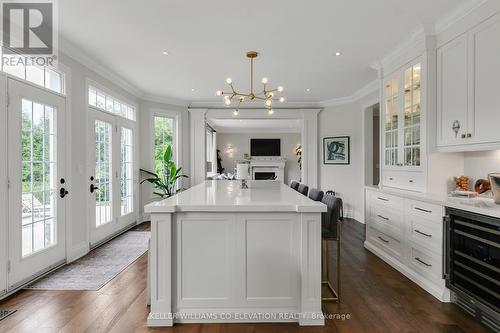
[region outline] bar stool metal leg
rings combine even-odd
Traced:
[[[325,271],[326,269],[326,280],[322,281],[322,286],[326,286],[332,295],[331,297],[322,297],[322,302],[329,302],[340,303],[341,280],[340,263],[340,252],[341,248],[340,243],[340,221],[337,228],[337,239],[322,239],[323,250],[322,253],[323,260],[322,261],[323,265],[322,266]],[[336,285],[339,290],[335,290],[331,284],[330,280],[329,269],[329,245],[329,240],[335,240],[337,244],[337,249],[336,258],[337,262],[336,277]]]

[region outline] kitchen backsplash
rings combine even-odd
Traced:
[[[488,151],[468,152],[464,153],[464,174],[472,179],[472,184],[474,184],[477,179],[487,179],[488,173],[496,172],[500,172],[500,150],[496,150],[492,151]]]

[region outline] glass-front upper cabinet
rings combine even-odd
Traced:
[[[384,128],[383,134],[384,146],[384,159],[386,167],[404,167],[413,168],[421,166],[421,106],[422,102],[421,97],[421,75],[422,67],[420,63],[416,63],[407,66],[388,77],[384,82]]]
[[[387,80],[385,84],[385,109],[384,124],[385,144],[384,148],[385,152],[385,166],[394,166],[398,165],[398,147],[399,135],[398,131],[399,125],[399,77],[394,77]]]

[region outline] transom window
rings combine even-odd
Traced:
[[[135,121],[136,119],[136,112],[135,108],[124,102],[103,92],[98,89],[93,87],[89,87],[89,93],[88,102],[90,106],[94,107],[103,111],[109,112],[127,119]]]
[[[2,61],[1,68],[2,71],[50,90],[61,94],[65,94],[64,87],[64,75],[58,71],[52,68],[33,65],[26,65],[20,62],[12,62],[16,65],[11,65],[10,61]],[[2,58],[8,59],[11,57],[19,57],[16,55],[11,55],[5,54]]]

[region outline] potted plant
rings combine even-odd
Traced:
[[[148,182],[152,184],[156,190],[155,189],[154,193],[162,198],[168,198],[172,196],[183,189],[176,189],[177,181],[181,178],[188,178],[188,176],[181,173],[182,169],[181,167],[178,168],[176,164],[172,158],[172,149],[171,145],[168,145],[163,155],[162,168],[161,173],[156,173],[152,172],[142,169],[139,170],[147,175],[147,178],[143,179],[140,183]]]

